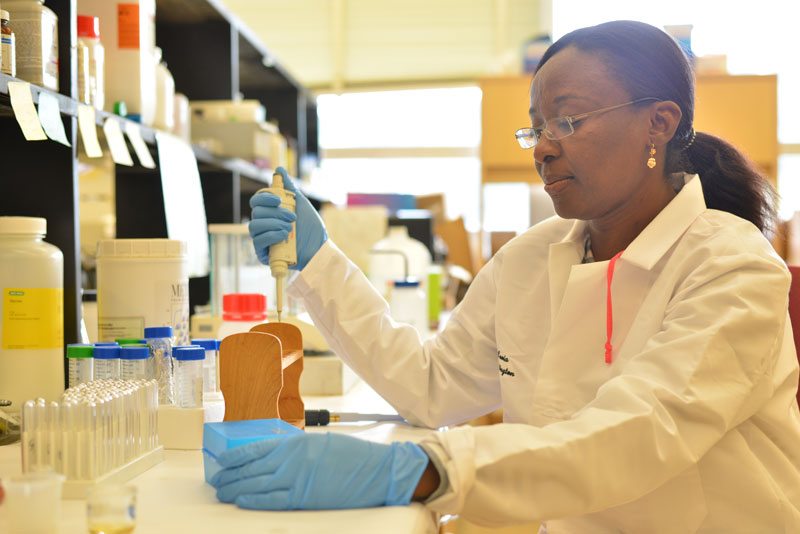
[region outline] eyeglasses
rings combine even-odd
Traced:
[[[544,127],[531,127],[521,128],[515,132],[515,136],[520,145],[524,149],[529,149],[534,147],[540,139],[543,133],[550,140],[559,140],[567,137],[575,133],[574,124],[592,115],[606,112],[630,105],[637,104],[646,101],[660,99],[653,97],[646,97],[640,99],[576,115],[558,117],[545,121]]]

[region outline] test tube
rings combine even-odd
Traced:
[[[153,373],[147,378],[154,378],[158,380],[159,398],[159,403],[163,405],[173,405],[175,402],[174,398],[175,384],[172,355],[173,337],[173,330],[171,326],[163,327],[150,327],[144,329],[145,337],[147,343],[150,347],[150,356]]]
[[[37,398],[35,411],[36,431],[36,440],[38,444],[37,449],[36,462],[33,468],[41,470],[47,467],[53,467],[48,465],[49,445],[47,442],[47,426],[46,401],[42,398]]]
[[[48,434],[49,462],[55,472],[59,473],[63,473],[62,460],[61,434],[60,423],[60,403],[53,401],[47,405]]]
[[[205,357],[205,351],[202,347],[193,345],[186,346],[174,347],[173,354],[176,360],[177,368],[176,379],[178,403],[181,408],[195,408],[203,406],[203,385],[202,364]]]
[[[203,361],[203,389],[204,395],[215,393],[217,390],[216,376],[217,372],[217,362],[219,341],[215,339],[192,339],[190,344],[201,346],[205,351],[205,357]]]
[[[30,472],[36,463],[37,451],[38,444],[36,440],[35,428],[36,418],[36,405],[35,401],[26,401],[22,407],[22,427],[21,431],[22,451],[22,469],[24,473]]]
[[[70,480],[75,479],[74,470],[74,457],[75,453],[74,444],[74,432],[72,420],[72,415],[73,403],[69,400],[62,399],[61,412],[61,422],[62,462],[62,467],[61,472]]]
[[[121,370],[121,378],[124,380],[134,380],[147,377],[147,360],[149,356],[149,348],[145,346],[122,345],[119,349]]]
[[[67,348],[69,387],[71,388],[83,383],[93,380],[93,354],[94,346],[85,344],[69,344]]]
[[[120,378],[120,369],[119,346],[115,343],[112,345],[99,346],[95,343],[94,352],[94,379],[113,379]]]

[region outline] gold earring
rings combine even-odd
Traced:
[[[651,169],[655,167],[656,165],[656,161],[654,157],[656,153],[656,151],[655,147],[653,143],[650,144],[650,149],[649,154],[650,156],[646,163],[649,168]]]

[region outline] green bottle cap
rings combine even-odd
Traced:
[[[93,353],[94,349],[93,345],[81,344],[69,344],[67,347],[67,358],[93,358]]]
[[[124,117],[127,116],[127,107],[125,101],[118,101],[114,103],[113,110],[114,114]]]

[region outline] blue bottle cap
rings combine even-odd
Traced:
[[[116,342],[100,342],[94,343],[95,348],[96,347],[107,346],[119,346],[119,343],[115,341]]]
[[[195,345],[190,345],[186,346],[182,346],[174,347],[172,353],[174,358],[180,361],[184,361],[203,360],[205,357],[205,350],[203,347]]]
[[[144,329],[144,337],[152,339],[153,338],[171,338],[173,335],[173,330],[171,326],[167,326],[163,327],[150,327]]]
[[[215,339],[192,339],[190,344],[203,347],[206,350],[217,350],[219,346],[219,341]]]
[[[149,347],[145,346],[121,346],[119,350],[119,358],[127,360],[138,360],[147,359],[149,356]]]
[[[419,287],[419,281],[418,281],[414,279],[405,279],[407,280],[402,280],[394,281],[394,287]]]
[[[120,356],[120,347],[116,345],[109,345],[99,346],[95,345],[94,352],[94,358],[99,359],[118,359]]]

